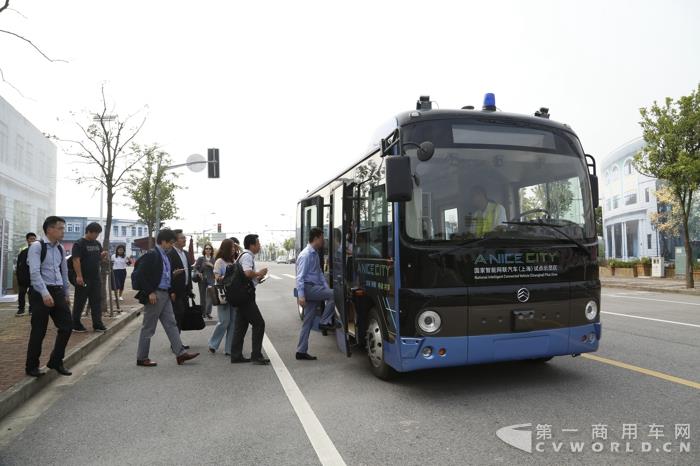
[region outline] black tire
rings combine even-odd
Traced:
[[[549,356],[551,357],[537,358],[528,360],[528,362],[539,364],[543,364],[548,362],[553,359],[553,356]]]
[[[390,380],[398,375],[397,371],[390,366],[384,361],[383,350],[383,345],[386,335],[386,330],[380,317],[377,311],[373,307],[368,314],[368,323],[365,340],[366,339],[368,359],[372,373],[377,377],[383,380]]]

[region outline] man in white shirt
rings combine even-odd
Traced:
[[[270,361],[262,355],[262,343],[265,327],[265,322],[256,303],[254,290],[253,292],[251,298],[247,303],[237,308],[231,352],[231,363],[239,363],[252,362],[259,365],[267,365]],[[261,248],[258,235],[250,234],[244,238],[244,250],[238,259],[245,275],[251,282],[253,289],[258,285],[260,279],[268,273],[267,268],[256,271],[254,256]],[[244,357],[242,351],[244,338],[250,324],[252,328],[252,349],[250,358]]]

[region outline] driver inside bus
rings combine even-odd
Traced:
[[[485,189],[481,186],[476,185],[470,189],[470,197],[471,205],[474,209],[471,214],[467,216],[466,223],[468,232],[479,238],[501,226],[507,221],[505,208],[500,204],[492,200],[488,199]]]

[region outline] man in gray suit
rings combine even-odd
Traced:
[[[188,353],[181,340],[173,311],[170,295],[172,291],[171,278],[185,272],[181,269],[171,274],[171,264],[166,253],[174,246],[176,238],[172,230],[164,229],[158,233],[156,248],[139,259],[132,275],[132,286],[139,290],[136,296],[139,301],[144,304],[143,323],[139,339],[137,354],[137,366],[153,367],[158,364],[149,358],[150,339],[154,335],[158,321],[160,321],[171,344],[171,349],[176,356],[176,361],[179,366],[186,361],[197,357],[200,353]]]

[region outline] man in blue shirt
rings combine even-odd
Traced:
[[[39,377],[45,374],[39,368],[43,340],[46,334],[49,316],[57,328],[55,343],[47,367],[67,376],[73,375],[63,365],[65,350],[72,331],[72,322],[68,289],[67,264],[64,251],[60,243],[63,238],[65,229],[65,219],[51,215],[44,221],[43,228],[45,236],[42,240],[32,243],[29,248],[27,260],[29,266],[31,286],[30,297],[32,312],[30,333],[25,370],[27,375]]]
[[[138,287],[137,299],[144,305],[142,329],[140,333],[137,354],[137,366],[154,367],[158,364],[149,358],[150,341],[155,332],[158,321],[160,321],[171,344],[171,349],[176,356],[176,361],[179,366],[186,361],[197,357],[200,353],[188,353],[181,340],[173,311],[171,298],[172,286],[171,264],[167,254],[177,240],[172,230],[164,229],[158,233],[156,249],[149,252],[140,258],[132,275],[132,284]]]
[[[307,246],[299,255],[297,259],[296,285],[298,304],[304,308],[303,321],[296,353],[296,360],[314,360],[318,358],[308,354],[308,340],[315,316],[315,310],[319,302],[326,302],[319,327],[322,331],[338,328],[333,322],[335,312],[334,295],[333,290],[329,287],[321,270],[319,251],[323,250],[324,242],[323,231],[318,228],[312,228],[309,233],[309,242]]]

